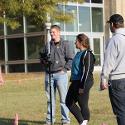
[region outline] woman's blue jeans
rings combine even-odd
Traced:
[[[68,123],[70,122],[69,115],[69,111],[65,103],[66,93],[67,95],[68,81],[68,76],[66,72],[59,72],[51,74],[51,83],[49,83],[49,74],[46,74],[45,77],[45,86],[46,94],[48,99],[47,104],[47,119],[46,119],[47,121],[45,122],[49,123],[51,121],[50,114],[51,116],[50,107],[50,88],[49,84],[51,84],[52,100],[52,112],[53,122],[55,122],[55,118],[56,102],[56,90],[58,90],[60,101],[61,113],[62,117],[61,121],[62,119],[62,123]]]

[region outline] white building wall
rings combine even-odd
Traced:
[[[124,18],[125,20],[125,0],[116,0],[116,12],[122,15]]]

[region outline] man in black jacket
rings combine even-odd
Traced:
[[[52,25],[50,31],[51,38],[50,45],[50,61],[51,63],[50,68],[50,72],[46,66],[45,84],[45,88],[48,99],[47,105],[48,104],[46,123],[47,125],[50,124],[51,124],[51,120],[50,103],[50,98],[49,75],[49,71],[51,75],[51,82],[52,100],[52,121],[55,122],[55,114],[56,104],[55,106],[56,100],[56,90],[57,88],[60,98],[61,113],[62,117],[61,121],[63,125],[70,124],[69,111],[65,104],[65,99],[67,92],[68,83],[68,79],[67,70],[70,70],[72,64],[73,54],[74,56],[73,51],[69,45],[69,42],[62,39],[61,40],[60,33],[60,27],[56,25]]]

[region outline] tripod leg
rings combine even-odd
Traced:
[[[49,72],[49,81],[50,93],[50,113],[51,125],[53,125],[52,110],[52,91],[51,78],[51,74]]]

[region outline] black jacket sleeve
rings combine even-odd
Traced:
[[[87,84],[87,80],[90,79],[91,79],[94,68],[95,58],[92,52],[91,51],[87,51],[86,55],[85,56],[82,60],[83,66],[83,73],[81,78],[80,87],[80,88],[84,89],[86,84]]]
[[[65,42],[65,60],[66,62],[64,67],[66,70],[70,70],[72,65],[72,62],[74,55],[73,47],[72,49],[71,46],[70,47],[69,42]]]

